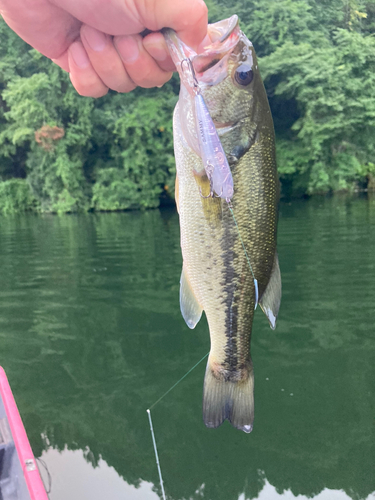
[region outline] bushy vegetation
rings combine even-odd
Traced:
[[[112,93],[98,100],[80,97],[71,86],[68,75],[24,43],[4,23],[0,21],[0,214],[30,209],[57,213],[96,210],[115,210],[157,207],[163,194],[172,195],[175,169],[173,153],[172,114],[178,95],[179,84],[176,76],[161,89],[139,89],[127,95]],[[209,0],[210,22],[216,21],[234,13],[239,14],[242,29],[252,41],[257,51],[275,122],[279,169],[284,193],[293,193],[298,195],[374,186],[375,88],[375,0]]]
[[[373,184],[374,167],[375,125],[375,1],[359,2],[355,0],[262,0],[253,2],[253,15],[244,11],[243,16],[246,21],[246,31],[258,49],[262,73],[267,89],[274,118],[277,138],[279,170],[284,191],[299,194],[346,190]]]

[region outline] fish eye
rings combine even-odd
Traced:
[[[242,86],[246,86],[250,84],[252,82],[253,78],[253,71],[251,66],[247,64],[241,64],[236,70],[234,76],[235,81],[240,85]]]

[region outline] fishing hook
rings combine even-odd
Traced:
[[[213,191],[210,191],[209,195],[205,196],[202,193],[202,191],[200,187],[199,188],[200,195],[203,199],[207,199],[211,197],[211,199],[214,195]]]
[[[200,194],[201,197],[205,199],[210,198],[220,198],[222,197],[223,189],[219,195],[214,192],[212,188],[211,189],[209,195],[205,196],[202,193],[201,188],[199,188]],[[230,199],[226,199],[227,203],[231,202],[230,201]]]
[[[213,164],[208,160],[207,161],[205,169],[206,173],[211,185],[212,182],[212,178],[214,171],[215,168]]]
[[[213,196],[214,198],[218,198],[222,197],[223,192],[223,188],[222,187],[221,192],[219,195],[214,192],[213,191]]]
[[[189,70],[193,80],[193,87],[196,94],[199,94],[200,92],[199,82],[198,82],[193,65],[193,64],[190,58],[186,58],[181,61],[181,68],[183,73],[184,71],[184,62],[187,66],[188,71]]]
[[[214,197],[213,185],[212,180],[212,176],[214,171],[214,167],[210,161],[207,161],[207,163],[205,169],[206,174],[208,179],[210,183],[210,192],[208,196],[204,196],[202,193],[201,188],[199,188],[200,194],[202,198],[206,199],[212,197]]]

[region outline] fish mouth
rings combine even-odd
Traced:
[[[238,22],[238,16],[234,15],[229,18],[213,24],[208,25],[208,37],[211,43],[205,46],[203,52],[198,54],[180,40],[175,32],[167,27],[162,30],[173,61],[180,75],[181,81],[185,83],[186,77],[184,73],[184,63],[189,59],[193,66],[196,77],[199,83],[210,85],[214,85],[220,81],[227,75],[226,66],[226,62],[240,39],[241,33]]]
[[[230,16],[231,17],[208,26],[209,37],[213,43],[218,41],[221,43],[225,42],[232,34],[239,24],[239,20],[237,15]]]
[[[224,57],[229,55],[237,44],[240,36],[239,21],[237,15],[234,15],[229,18],[213,24],[208,25],[208,36],[212,42],[205,46],[203,52],[194,56],[192,59],[194,69],[197,74],[198,80],[207,71],[218,64]]]

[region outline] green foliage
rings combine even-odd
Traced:
[[[35,209],[35,203],[36,201],[31,192],[30,187],[25,179],[11,179],[6,181],[0,182],[0,214],[8,215]]]
[[[66,73],[24,43],[4,23],[0,23],[0,182],[23,179],[19,185],[29,186],[38,210],[57,213],[96,210],[116,210],[157,207],[162,196],[173,192],[175,168],[173,155],[172,114],[177,99],[179,84],[176,77],[161,89],[139,89],[123,96],[112,92],[100,99],[82,98],[75,92]],[[375,123],[375,0],[208,0],[210,23],[238,13],[242,29],[254,43],[273,112],[277,141],[279,169],[284,193],[299,194],[332,191],[374,185],[373,171]],[[21,210],[28,209],[30,200],[24,204],[14,203]]]
[[[28,51],[28,61],[21,59],[19,66],[12,65],[22,74],[11,74],[10,65],[4,63],[3,79],[7,84],[2,92],[3,106],[3,121],[0,128],[0,157],[11,158],[22,165],[22,171],[17,175],[26,176],[41,210],[59,212],[85,210],[89,208],[89,199],[87,195],[87,182],[84,175],[83,167],[90,144],[90,137],[92,128],[91,115],[93,100],[80,98],[71,87],[68,76],[58,68],[34,51]],[[61,129],[64,136],[61,140],[51,140],[49,144],[37,143],[37,133],[44,125],[51,130],[56,125]],[[33,64],[40,70],[30,75],[29,68]],[[2,23],[1,30],[5,29]]]
[[[157,207],[159,203],[159,198],[165,187],[172,185],[175,172],[175,166],[172,143],[173,139],[172,124],[171,118],[177,97],[166,94],[158,97],[145,97],[135,102],[131,95],[121,99],[116,114],[112,112],[110,126],[112,140],[109,140],[108,156],[110,160],[107,168],[102,162],[96,163],[93,176],[96,181],[93,187],[93,208],[101,210],[114,210],[140,207],[145,208]],[[110,110],[106,108],[102,111],[109,116]]]
[[[246,0],[241,2],[234,0],[217,0],[222,7],[215,21],[235,13],[239,16],[241,28],[252,42],[256,50],[258,57],[262,57],[271,53],[278,47],[287,41],[295,43],[299,43],[314,36],[314,32],[318,27],[318,23],[313,6],[306,0]]]
[[[295,103],[299,112],[290,127],[278,131],[283,138],[280,150],[288,150],[280,155],[279,162],[282,176],[293,176],[297,184],[302,180],[298,178],[303,173],[306,191],[310,193],[321,191],[348,189],[358,177],[359,165],[365,166],[374,159],[375,111],[375,40],[374,36],[364,36],[354,31],[339,29],[333,35],[332,43],[320,47],[305,43],[297,45],[287,42],[272,54],[262,60],[262,68],[266,81],[274,82],[272,90],[274,102]],[[282,164],[283,159],[287,164]]]

